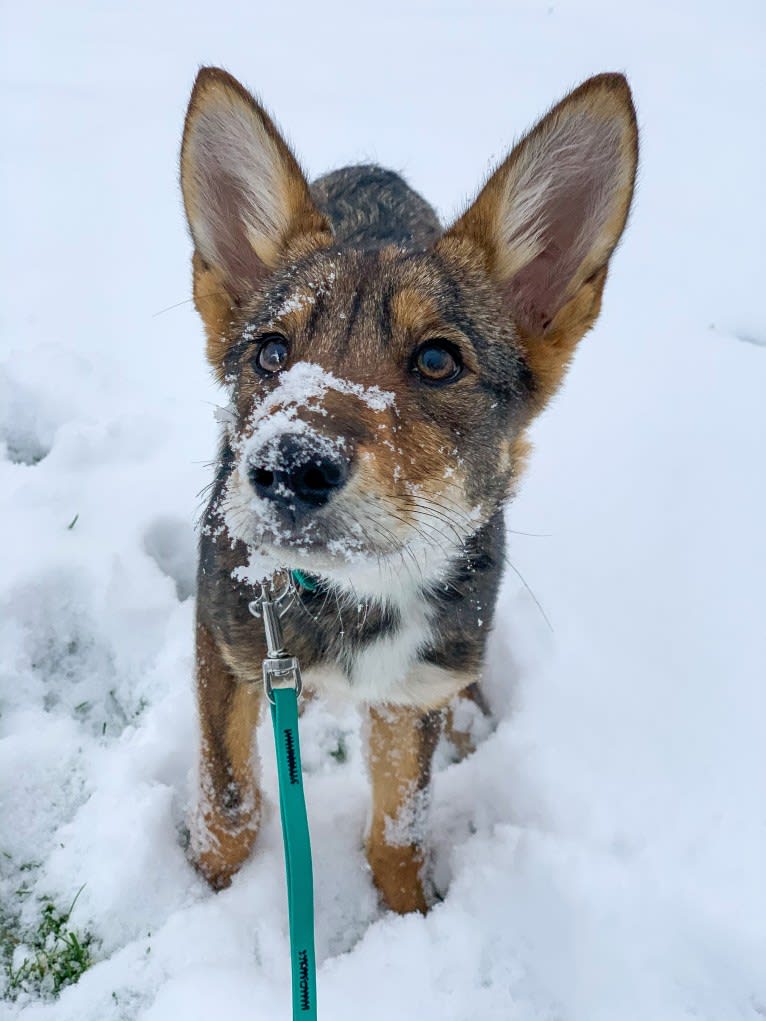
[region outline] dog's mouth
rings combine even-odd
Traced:
[[[299,494],[270,473],[263,479],[263,485],[276,491],[277,499],[254,492],[249,480],[243,481],[241,470],[237,470],[228,484],[224,502],[224,516],[229,533],[250,548],[270,553],[286,567],[290,561],[311,561],[326,567],[378,559],[400,554],[412,539],[406,518],[389,512],[385,498],[365,497],[355,491],[358,487],[352,484],[330,498],[323,496],[324,484],[309,471],[302,490]]]
[[[279,569],[296,569],[318,576],[354,591],[381,596],[395,587],[398,579],[411,579],[414,585],[437,582],[485,518],[480,508],[466,509],[454,495],[442,494],[438,502],[415,492],[395,494],[372,491],[356,473],[327,500],[307,513],[305,503],[286,492],[278,501],[255,493],[250,479],[238,468],[229,480],[222,507],[225,523],[231,538],[240,540],[247,547],[250,567],[240,575],[254,582]]]

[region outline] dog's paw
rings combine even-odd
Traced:
[[[224,865],[221,861],[205,854],[197,856],[190,853],[186,856],[193,867],[211,888],[214,892],[218,892],[229,887],[237,870]]]
[[[187,851],[187,858],[195,869],[215,892],[229,887],[234,876],[250,855],[258,833],[258,819],[233,827],[222,825],[219,820],[205,816],[192,820]]]
[[[419,913],[426,914],[435,900],[424,862],[423,849],[417,845],[373,847],[367,846],[367,860],[383,906],[399,914]]]

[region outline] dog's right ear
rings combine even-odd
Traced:
[[[200,70],[192,92],[185,123],[181,153],[181,184],[186,213],[194,245],[194,300],[208,333],[208,358],[219,369],[226,344],[226,332],[233,310],[259,289],[265,277],[289,255],[294,257],[332,242],[330,223],[311,201],[309,187],[298,163],[267,114],[239,82],[223,70],[210,67]]]

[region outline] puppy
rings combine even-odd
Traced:
[[[350,698],[369,714],[368,751],[373,806],[365,853],[384,903],[396,912],[426,911],[430,899],[424,826],[431,759],[449,703],[462,693],[481,703],[479,681],[504,561],[503,506],[513,493],[526,457],[525,431],[559,386],[577,343],[598,317],[609,261],[627,221],[637,164],[637,127],[630,89],[618,73],[592,77],[559,102],[518,144],[488,180],[471,206],[445,231],[432,208],[395,173],[370,165],[345,167],[310,184],[268,114],[238,82],[223,70],[205,67],[196,79],[186,119],[181,156],[181,185],[193,246],[193,296],[206,330],[208,358],[229,399],[215,478],[201,533],[196,632],[196,664],[201,743],[199,806],[192,827],[191,855],[212,886],[223,888],[250,853],[258,833],[261,797],[254,761],[254,733],[264,701],[260,666],[266,652],[262,629],[247,610],[261,580],[281,568],[293,574],[299,598],[283,620],[287,650],[299,657],[308,690]]]

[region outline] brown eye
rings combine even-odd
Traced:
[[[253,360],[257,371],[261,374],[271,375],[281,370],[286,363],[288,355],[288,347],[286,339],[278,334],[270,334],[263,339]]]
[[[451,382],[459,377],[462,371],[463,365],[458,351],[451,343],[440,341],[427,341],[419,347],[415,353],[413,366],[414,370],[425,383],[440,384]]]

